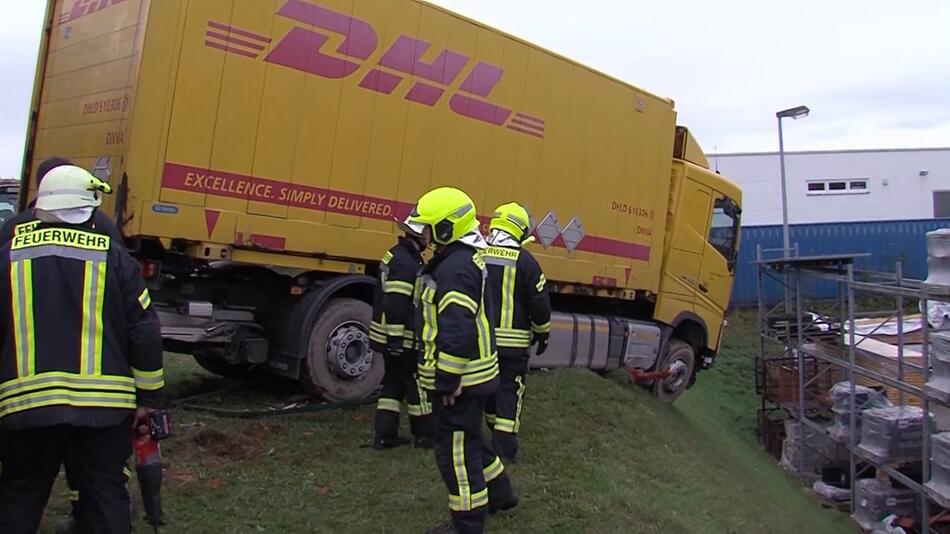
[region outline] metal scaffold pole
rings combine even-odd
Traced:
[[[802,320],[801,283],[801,277],[800,273],[796,268],[793,278],[795,282],[794,293],[795,298],[796,320],[796,351],[798,374],[798,420],[801,427],[801,433],[799,445],[799,472],[804,472],[804,462],[806,443],[805,435],[807,434],[805,422],[804,424],[806,407],[805,398],[805,385],[804,368],[805,362],[803,348],[804,343],[802,338],[804,327]]]
[[[765,337],[767,328],[766,319],[765,303],[766,295],[764,294],[763,279],[763,270],[766,268],[761,264],[756,266],[756,281],[758,300],[758,322],[759,360],[756,364],[761,364],[765,357]],[[758,261],[763,261],[763,251],[761,245],[757,245],[756,256]]]
[[[921,506],[922,529],[925,534],[930,532],[930,522],[929,503],[923,484],[929,481],[930,475],[930,448],[931,434],[930,399],[926,392],[922,398],[923,402],[924,416],[922,438],[922,481],[920,490]],[[922,312],[921,325],[922,336],[921,361],[923,383],[927,383],[930,377],[929,338],[929,327],[927,311],[928,307],[928,299],[925,290],[921,296],[920,304]]]
[[[848,359],[847,371],[850,388],[849,395],[849,407],[851,411],[849,419],[849,475],[851,499],[851,512],[855,513],[856,493],[856,482],[857,474],[855,452],[857,445],[856,437],[857,427],[857,419],[860,415],[860,411],[857,407],[856,402],[855,345],[855,315],[854,272],[853,264],[848,264],[847,269],[847,281],[846,285],[847,303],[847,333],[848,341],[847,345]]]
[[[904,297],[899,294],[896,297],[897,313],[896,312],[897,323],[898,368],[898,380],[903,382],[905,378],[904,363],[904,331],[903,327],[904,313]],[[903,276],[903,266],[902,262],[898,261],[895,266],[895,272],[896,286],[901,288]],[[905,400],[905,393],[902,389],[898,391],[900,405],[906,405]]]

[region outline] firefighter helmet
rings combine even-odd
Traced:
[[[457,241],[467,234],[478,229],[478,222],[475,205],[471,198],[461,190],[449,187],[442,187],[433,190],[422,196],[405,222],[406,226],[429,226],[432,231],[432,238],[437,244],[447,245]]]
[[[69,165],[62,165],[52,169],[43,177],[38,189],[36,208],[45,211],[54,211],[68,209],[88,207],[97,207],[101,205],[103,193],[107,194],[112,192],[111,186],[80,167]]]
[[[493,218],[490,223],[490,230],[501,230],[507,233],[518,241],[523,243],[529,236],[531,228],[531,222],[529,213],[525,208],[516,202],[512,202],[498,207],[495,212]]]

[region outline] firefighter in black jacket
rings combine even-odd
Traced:
[[[28,208],[7,219],[0,228],[0,245],[8,243],[15,235],[34,230],[40,223],[35,210],[36,198],[29,203]],[[74,532],[80,514],[77,482],[79,476],[68,450],[64,462],[67,484],[70,490],[69,497],[71,508],[71,519],[61,522],[55,527],[57,532]],[[123,245],[124,239],[118,227],[108,216],[98,209],[94,209],[91,221],[88,224],[92,230],[108,234],[115,243]],[[51,157],[42,161],[37,168],[36,179],[37,191],[43,179],[50,171],[58,167],[74,165],[70,160],[60,157]],[[131,472],[126,468],[126,481],[130,479]]]
[[[427,245],[420,229],[401,224],[406,233],[382,258],[377,286],[375,291],[373,317],[370,334],[371,346],[376,353],[384,356],[385,372],[375,418],[375,433],[373,448],[386,449],[407,443],[398,436],[400,409],[404,398],[407,404],[411,431],[417,448],[432,448],[431,423],[431,406],[416,377],[418,358],[417,343],[414,326],[415,315],[413,298],[416,282],[423,265],[422,252]]]
[[[49,172],[41,183],[35,212],[41,222],[31,231],[21,233],[0,248],[0,300],[0,417],[9,432],[0,475],[0,533],[35,532],[67,449],[78,464],[81,517],[80,531],[126,533],[131,531],[130,499],[122,470],[132,450],[132,425],[147,424],[151,409],[160,407],[163,386],[162,351],[159,324],[137,262],[130,257],[121,244],[91,228],[93,213],[110,187],[79,167],[61,166]]]
[[[420,382],[432,399],[435,426],[434,441],[437,465],[448,490],[452,522],[433,528],[428,532],[483,532],[486,513],[515,507],[518,502],[502,463],[482,438],[482,421],[486,401],[498,388],[498,362],[494,338],[489,318],[492,314],[492,304],[486,286],[487,271],[480,252],[487,246],[479,231],[475,205],[465,193],[455,188],[440,188],[423,195],[406,222],[421,228],[439,248],[424,270],[420,283],[418,307],[422,356],[418,370]]]
[[[493,429],[493,448],[505,461],[514,461],[519,447],[517,435],[521,427],[530,345],[537,344],[536,354],[543,354],[546,350],[551,326],[550,322],[551,312],[545,277],[536,259],[522,245],[529,241],[530,219],[527,210],[516,202],[498,207],[490,224],[489,248],[484,253],[489,275],[488,285],[495,305],[492,321],[495,331],[499,355],[501,385],[495,396],[489,400],[486,410],[488,422]]]

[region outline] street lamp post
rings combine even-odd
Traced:
[[[785,259],[790,257],[791,250],[790,241],[790,232],[788,218],[787,194],[785,161],[782,122],[782,118],[791,118],[795,120],[802,118],[807,117],[810,111],[808,107],[804,106],[800,106],[776,112],[778,124],[780,165],[781,169],[781,188],[782,204],[783,226],[783,250]]]

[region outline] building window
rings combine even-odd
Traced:
[[[807,182],[807,195],[830,195],[853,194],[865,194],[870,193],[869,183],[871,179],[865,178],[856,178],[858,179],[812,180]]]
[[[934,218],[946,218],[950,217],[950,191],[933,191],[932,195],[933,200]]]

